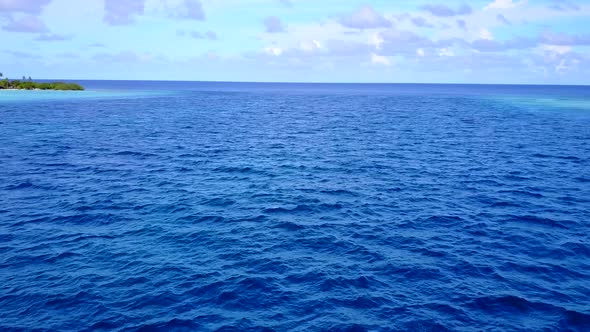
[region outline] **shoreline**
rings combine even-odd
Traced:
[[[82,90],[67,90],[49,89],[41,89],[37,88],[31,89],[17,89],[13,88],[1,89],[0,87],[0,91],[84,91]]]
[[[69,83],[56,81],[54,82],[36,82],[30,79],[28,80],[11,80],[7,78],[0,80],[0,89],[3,90],[84,90],[85,88],[77,83],[71,82]]]
[[[23,90],[28,91],[26,90],[30,91],[34,91],[36,90],[40,91],[43,89],[34,88],[36,89],[19,89],[11,88],[8,88],[4,89],[0,89],[0,91],[21,91]]]

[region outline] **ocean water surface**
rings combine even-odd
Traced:
[[[0,331],[590,331],[590,86],[364,85],[87,81],[85,92],[0,91]]]

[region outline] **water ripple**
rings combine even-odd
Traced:
[[[33,98],[28,101],[0,103],[0,329],[10,331],[408,331],[516,331],[545,330],[586,331],[590,329],[590,227],[590,147],[589,114],[578,109],[496,98],[492,87],[472,93],[466,87],[447,88],[378,87],[353,89],[345,87],[240,88],[232,83],[219,90],[197,84],[171,92],[68,99]],[[570,94],[589,94],[576,88]],[[555,87],[555,94],[568,91]]]

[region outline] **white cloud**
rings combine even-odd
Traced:
[[[309,52],[307,53],[313,52],[322,48],[322,44],[318,41],[316,40],[312,40],[310,41],[304,41],[300,43],[300,49],[304,51],[305,52]]]
[[[540,47],[542,51],[553,53],[560,55],[563,55],[568,53],[572,51],[572,46],[564,45],[541,45]]]
[[[268,47],[264,49],[265,53],[269,55],[276,56],[280,56],[284,51],[283,49],[279,47],[274,46],[272,47]]]
[[[519,2],[515,2],[512,0],[494,0],[493,2],[489,4],[484,8],[485,10],[498,9],[509,9],[514,8],[518,6],[523,5],[527,3],[527,0],[523,0]]]
[[[544,45],[539,46],[536,50],[537,54],[541,55],[546,62],[550,63],[554,63],[558,61],[563,62],[563,61],[567,54],[571,53],[572,49],[572,46],[562,45]]]
[[[488,29],[482,28],[479,32],[479,38],[481,39],[488,40],[492,40],[494,39],[492,34]]]
[[[393,64],[392,60],[390,57],[378,55],[374,53],[371,53],[371,62],[373,65],[377,65],[390,66]]]
[[[416,51],[416,55],[420,57],[424,57],[425,56],[425,52],[422,48],[418,48]]]
[[[370,45],[374,46],[376,50],[380,50],[382,47],[383,42],[384,44],[384,40],[382,37],[379,33],[373,33],[369,38],[369,45]]]
[[[439,57],[451,57],[455,56],[455,53],[451,50],[448,48],[442,48],[437,50],[437,53]]]
[[[555,72],[562,74],[567,72],[573,69],[579,64],[579,60],[575,59],[569,61],[566,59],[561,59],[561,60],[558,65],[555,66]]]
[[[385,28],[391,26],[391,22],[383,16],[377,13],[371,6],[365,6],[360,8],[355,12],[348,16],[340,18],[340,23],[344,26],[349,28],[360,29],[364,29]]]

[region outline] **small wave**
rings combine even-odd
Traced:
[[[297,231],[305,229],[305,226],[292,222],[280,222],[273,226],[274,228],[278,228],[285,229],[291,231]]]
[[[42,189],[42,187],[36,185],[30,182],[25,182],[14,185],[10,185],[4,188],[6,190],[13,190],[32,189]]]
[[[127,329],[125,331],[147,332],[162,331],[174,331],[183,332],[198,331],[202,329],[202,326],[197,322],[193,320],[187,319],[180,319],[174,318],[174,319],[147,324],[142,324],[142,325]]]
[[[505,175],[504,178],[505,179],[507,180],[520,182],[529,181],[533,179],[529,177],[515,175],[509,174],[510,175]]]
[[[573,156],[557,156],[544,154],[536,153],[531,156],[538,158],[552,158],[565,160],[569,160],[578,162],[582,160],[581,159],[577,157]]]
[[[230,199],[222,198],[212,198],[214,199],[209,199],[202,202],[201,204],[205,205],[214,206],[225,207],[233,205],[237,202],[235,201]]]
[[[572,252],[576,255],[584,256],[588,258],[590,258],[590,246],[589,244],[570,242],[566,242],[561,246],[568,250]]]
[[[494,208],[515,207],[516,208],[523,206],[519,204],[514,202],[507,202],[501,201],[503,202],[499,202],[491,204],[491,207]]]
[[[545,322],[550,316],[552,321],[558,322],[559,326],[552,327],[559,330],[564,329],[578,331],[576,330],[584,331],[590,324],[590,315],[585,313],[570,310],[549,303],[529,301],[525,298],[513,295],[505,295],[503,296],[495,296],[481,297],[473,300],[468,305],[487,314],[495,316],[499,315],[507,317],[513,317],[517,319],[522,319],[535,320],[538,322]]]
[[[544,195],[528,191],[520,190],[501,190],[503,191],[499,191],[499,193],[507,194],[511,194],[521,196],[526,196],[536,198],[542,198],[545,196]]]
[[[188,216],[179,217],[177,220],[182,221],[195,223],[208,222],[218,223],[223,222],[227,219],[221,216],[211,215],[190,215]]]
[[[530,215],[524,215],[520,216],[516,215],[511,215],[509,221],[521,223],[524,223],[528,225],[534,225],[550,227],[561,228],[565,229],[570,228],[567,226],[574,224],[574,222],[569,222],[553,220],[548,218],[544,218]]]
[[[322,190],[321,193],[329,195],[338,196],[345,196],[356,197],[359,195],[349,190],[337,189],[339,190]]]
[[[555,308],[551,304],[531,302],[524,298],[512,295],[505,295],[503,296],[496,296],[480,297],[473,300],[468,304],[470,307],[474,307],[487,313],[509,313],[513,315],[519,313],[527,312],[535,310],[550,311]]]
[[[158,156],[155,154],[142,152],[130,151],[129,151],[125,150],[127,151],[122,151],[114,153],[112,154],[115,156],[126,156],[130,157],[145,158],[154,157]]]
[[[335,210],[339,210],[343,208],[342,204],[335,203],[337,204],[322,203],[309,206],[311,205],[304,204],[300,204],[291,209],[282,207],[270,208],[265,208],[262,212],[269,214],[288,214],[292,213],[295,214],[300,213],[327,212]]]
[[[265,208],[262,212],[269,214],[279,214],[300,213],[304,213],[313,212],[314,210],[313,208],[307,205],[301,204],[302,205],[298,205],[295,207],[290,209],[281,207],[271,208]]]
[[[447,216],[441,215],[443,216],[432,216],[425,219],[418,219],[413,223],[422,227],[426,227],[429,225],[434,224],[438,226],[436,227],[445,226],[447,227],[460,224],[464,222],[463,218],[456,216]]]
[[[369,327],[358,324],[338,324],[330,328],[325,329],[321,329],[320,331],[325,332],[369,332],[373,330],[369,328]]]
[[[574,311],[569,310],[565,310],[560,321],[561,326],[566,329],[572,329],[576,330],[585,331],[590,327],[590,314]]]
[[[51,217],[43,217],[25,221],[18,223],[18,225],[38,223],[63,224],[72,224],[90,226],[95,226],[106,225],[122,221],[128,221],[129,219],[125,217],[108,213],[83,213],[81,214],[77,214],[61,216]]]
[[[453,331],[441,323],[435,320],[413,320],[403,325],[403,330],[406,331],[433,331],[431,332],[437,331],[444,332],[449,331]]]
[[[447,280],[445,274],[441,270],[437,268],[433,268],[418,266],[393,266],[389,265],[379,273],[387,273],[385,275],[391,278],[399,279],[420,281],[429,280]]]
[[[248,174],[256,174],[263,173],[263,172],[253,169],[255,168],[249,167],[219,167],[212,170],[215,172],[229,173]]]
[[[347,278],[343,277],[333,278],[327,279],[322,282],[319,287],[321,291],[329,291],[343,289],[372,289],[386,287],[388,284],[381,282],[375,278],[365,276],[361,276],[357,278]]]

